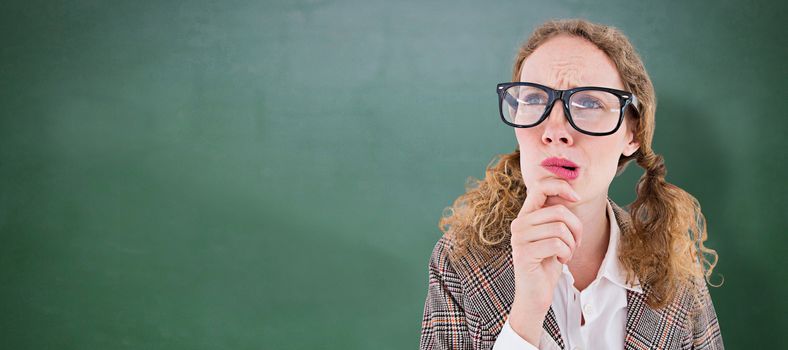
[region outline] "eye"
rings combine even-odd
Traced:
[[[529,94],[520,99],[520,103],[527,105],[543,105],[547,103],[546,98],[546,96],[539,94]]]
[[[585,109],[603,109],[605,108],[602,102],[590,96],[586,95],[584,96],[580,96],[572,99],[572,107],[575,107]]]

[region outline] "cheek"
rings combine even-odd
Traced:
[[[530,147],[540,140],[540,138],[533,128],[511,128],[514,129],[515,137],[517,142],[520,146],[521,150],[526,147]]]
[[[515,133],[516,139],[519,144],[522,145],[532,142],[531,140],[533,139],[534,135],[531,129],[521,128],[513,128]]]
[[[591,173],[592,173],[589,180],[596,183],[602,183],[606,184],[610,183],[615,175],[620,154],[617,147],[619,145],[611,141],[611,143],[598,145],[589,152],[589,161]]]

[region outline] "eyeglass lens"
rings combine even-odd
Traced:
[[[621,105],[619,97],[607,91],[595,90],[583,90],[573,93],[568,102],[571,118],[576,126],[584,131],[602,133],[612,131],[616,126],[620,117]],[[546,91],[533,86],[511,86],[503,92],[502,106],[501,111],[508,122],[518,125],[527,126],[533,126],[542,116],[548,107],[549,97]],[[556,102],[554,107],[563,110],[560,102]]]

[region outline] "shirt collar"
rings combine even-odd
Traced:
[[[621,231],[611,204],[610,200],[606,200],[607,206],[607,214],[610,224],[610,234],[608,247],[604,258],[600,268],[600,276],[601,276],[622,287],[640,293],[644,293],[636,276],[634,276],[634,280],[632,284],[626,283],[626,274],[618,258],[618,247],[620,239]]]

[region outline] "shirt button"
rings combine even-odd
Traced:
[[[586,304],[583,309],[586,313],[591,313],[592,311],[592,309],[591,304]]]

